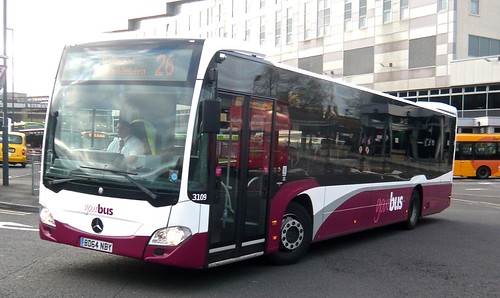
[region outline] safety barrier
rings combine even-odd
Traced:
[[[35,195],[35,192],[39,190],[40,186],[40,182],[41,162],[41,155],[32,155],[34,154],[30,155],[30,160],[32,171],[32,195]]]

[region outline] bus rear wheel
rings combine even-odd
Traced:
[[[478,168],[476,172],[476,177],[479,179],[488,179],[491,174],[491,172],[489,168],[485,166],[482,166]]]
[[[421,214],[421,203],[420,193],[415,189],[414,189],[411,195],[408,210],[407,219],[404,223],[404,227],[408,230],[414,229],[417,224]]]
[[[280,233],[280,242],[279,251],[268,256],[271,262],[277,265],[286,265],[295,263],[305,255],[311,242],[312,236],[312,221],[310,216],[306,210],[302,205],[292,202],[288,207],[283,217]]]

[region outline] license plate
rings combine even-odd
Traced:
[[[98,240],[90,239],[82,237],[81,239],[80,237],[80,247],[82,247],[94,250],[102,251],[110,253],[112,253],[113,249],[113,243]]]

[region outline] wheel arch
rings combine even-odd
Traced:
[[[410,197],[408,201],[408,206],[405,213],[406,214],[405,219],[400,226],[406,230],[411,230],[415,228],[417,224],[423,213],[422,208],[424,205],[423,199],[424,193],[422,185],[418,184],[412,189]]]
[[[313,221],[313,207],[311,198],[305,192],[309,190],[320,186],[314,179],[306,179],[308,180],[296,181],[285,184],[271,200],[271,208],[269,216],[269,227],[268,236],[267,253],[272,253],[278,251],[279,245],[278,236],[280,232],[283,216],[287,208],[292,201],[304,207]]]
[[[420,200],[419,201],[420,206],[419,211],[419,217],[423,216],[422,215],[422,212],[424,204],[424,193],[423,186],[420,184],[419,184],[415,186],[413,190],[414,191],[416,190],[418,192]]]
[[[299,195],[289,202],[282,220],[279,237],[277,240],[279,243],[279,249],[268,255],[269,260],[276,265],[287,265],[295,263],[305,256],[312,241],[312,218],[310,214],[312,207],[307,207],[309,199],[307,195],[303,196]]]
[[[306,194],[302,194],[292,199],[290,203],[294,202],[303,206],[307,211],[310,217],[313,222],[313,226],[314,224],[313,209],[311,198]]]

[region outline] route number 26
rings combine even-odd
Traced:
[[[173,61],[171,59],[173,55],[168,55],[162,54],[157,56],[156,60],[158,63],[158,65],[155,71],[155,76],[160,77],[165,77],[165,76],[169,77],[173,75],[175,70],[175,65]]]

